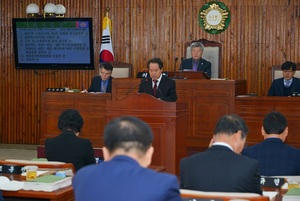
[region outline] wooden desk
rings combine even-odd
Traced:
[[[268,113],[272,111],[278,111],[282,113],[286,118],[288,123],[289,133],[287,138],[285,142],[290,145],[300,148],[300,139],[299,135],[300,125],[299,123],[300,119],[300,107],[297,106],[300,104],[300,97],[283,97],[261,96],[256,96],[254,97],[236,97],[235,102],[235,112],[239,115],[245,120],[247,125],[249,129],[249,133],[247,137],[247,144],[252,145],[261,142],[263,139],[261,132],[262,123],[264,116]]]
[[[192,79],[176,79],[176,89],[178,98],[177,102],[185,103],[188,105],[189,121],[187,125],[183,125],[186,131],[186,142],[189,150],[201,150],[206,149],[212,137],[214,128],[217,121],[221,116],[235,112],[235,95],[246,94],[246,80],[214,80]],[[121,99],[127,96],[129,92],[134,93],[138,92],[138,87],[141,80],[139,79],[125,79],[114,79],[112,91],[112,99]]]
[[[206,149],[212,137],[214,128],[217,121],[221,116],[235,112],[235,95],[246,94],[246,80],[211,80],[193,79],[179,80],[176,81],[176,87],[178,98],[177,102],[187,103],[188,112],[188,123],[182,126],[185,128],[186,143],[189,152],[191,150],[200,151]],[[106,100],[119,100],[126,97],[131,93],[136,93],[141,79],[125,78],[114,78],[113,83],[112,94],[84,94],[74,93],[52,92],[46,92],[42,93],[41,102],[41,133],[40,144],[43,145],[45,138],[52,138],[60,133],[57,127],[58,116],[64,109],[73,108],[78,109],[84,118],[84,124],[81,137],[88,138],[92,141],[93,147],[103,147],[103,137],[102,133],[106,122],[105,118],[106,114]]]
[[[7,197],[8,198],[12,199],[15,198],[19,198],[38,199],[42,200],[59,201],[73,201],[74,199],[74,195],[72,186],[67,186],[69,187],[62,188],[58,190],[53,192],[33,191],[22,190],[16,191],[2,191],[2,194],[4,198],[5,201]],[[17,174],[1,174],[1,176],[5,176],[9,178],[11,180],[24,181],[25,179],[26,178],[22,176]]]
[[[94,147],[103,147],[103,137],[102,133],[106,122],[105,118],[106,108],[106,100],[111,100],[111,94],[106,93],[104,94],[84,94],[78,93],[56,92],[43,92],[41,96],[41,127],[40,144],[43,145],[46,138],[52,138],[60,134],[60,131],[57,126],[59,116],[62,111],[66,109],[77,109],[81,114],[84,120],[83,130],[80,133],[80,137],[86,138],[90,139]]]

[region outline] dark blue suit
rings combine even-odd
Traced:
[[[300,79],[295,77],[293,77],[293,80],[289,88],[286,89],[284,85],[284,78],[279,78],[274,80],[272,83],[268,92],[268,96],[291,96],[293,92],[297,92],[300,93]]]
[[[181,201],[178,181],[176,176],[165,173],[158,173],[150,169],[141,167],[134,159],[126,156],[115,156],[112,160],[100,163],[97,165],[91,165],[83,168],[76,173],[72,183],[74,188],[75,198],[76,201],[99,201],[97,200],[106,201]]]
[[[92,78],[92,81],[90,86],[88,90],[88,92],[101,92],[101,87],[102,81],[101,76],[96,76]],[[112,91],[112,81],[113,77],[111,77],[108,79],[108,83],[106,89],[106,93],[111,93]]]
[[[211,76],[211,63],[207,61],[206,60],[201,58],[198,63],[198,66],[197,71],[202,71],[206,73],[210,78]],[[185,70],[192,70],[193,66],[193,60],[191,57],[190,59],[186,59],[182,61],[180,69]]]
[[[260,188],[260,176],[258,170],[258,161],[249,158],[233,152],[232,150],[225,146],[219,145],[212,145],[207,151],[195,154],[189,157],[182,159],[180,163],[180,170],[181,188],[185,189],[205,191],[235,192],[242,192],[257,193],[261,194],[262,192]]]
[[[259,161],[260,171],[261,175],[268,176],[296,175],[300,175],[300,149],[297,149],[286,144],[280,139],[276,138],[269,138],[260,143],[250,147],[244,149],[242,154],[251,158],[255,159]]]
[[[155,97],[165,101],[175,101],[177,100],[176,87],[175,81],[165,76],[162,76]],[[140,83],[138,92],[141,93],[146,93],[151,95],[154,96],[153,94],[152,81],[151,77],[148,77],[141,80],[141,85]]]

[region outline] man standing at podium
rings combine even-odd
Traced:
[[[112,81],[113,77],[111,77],[112,72],[113,70],[113,66],[109,63],[102,63],[104,64],[100,64],[100,75],[98,76],[93,77],[92,80],[91,84],[88,90],[86,91],[85,89],[85,92],[96,92],[107,93],[111,93],[112,91]]]
[[[174,102],[177,100],[176,87],[175,81],[166,76],[165,77],[162,73],[163,63],[160,58],[154,58],[150,60],[149,59],[147,66],[149,73],[150,77],[147,77],[141,80],[141,84],[140,82],[138,93],[146,93],[151,95],[161,100]]]
[[[180,70],[184,70],[199,71],[205,72],[210,78],[211,76],[211,63],[202,58],[201,59],[204,49],[204,47],[202,43],[198,42],[193,42],[190,47],[191,49],[191,54],[192,58],[186,59],[182,61],[181,65]]]

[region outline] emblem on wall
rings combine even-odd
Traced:
[[[214,1],[207,3],[200,8],[198,17],[201,28],[205,31],[211,34],[218,34],[222,32],[228,28],[230,21],[230,14],[229,10],[226,5],[220,2]]]

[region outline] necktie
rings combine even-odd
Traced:
[[[153,91],[153,95],[156,96],[157,86],[157,84],[158,80],[153,80],[154,84]]]
[[[197,71],[198,67],[198,61],[193,61],[193,71]]]
[[[101,87],[101,91],[102,93],[106,93],[106,80],[102,80]]]
[[[291,84],[291,80],[286,80],[285,83],[285,87],[288,88]]]

